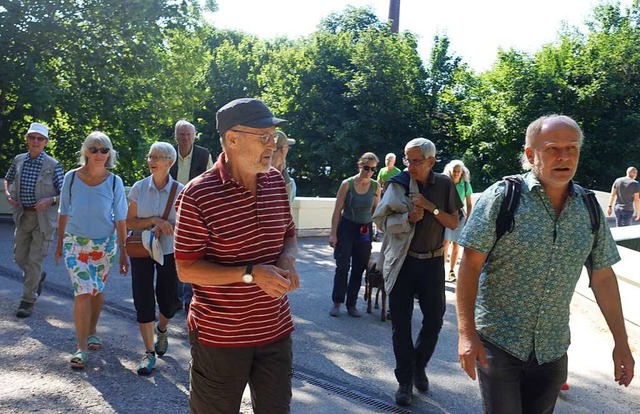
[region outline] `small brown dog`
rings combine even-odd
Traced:
[[[365,274],[365,289],[364,300],[367,301],[367,313],[372,313],[372,293],[374,288],[377,288],[375,300],[375,309],[379,309],[378,300],[379,294],[382,292],[381,304],[382,303],[381,321],[387,321],[387,312],[386,308],[387,298],[382,271],[378,270],[375,262],[370,262]]]

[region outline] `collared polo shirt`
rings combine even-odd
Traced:
[[[274,265],[283,252],[285,238],[295,236],[295,228],[282,175],[274,167],[265,173],[257,173],[257,196],[230,176],[225,167],[226,155],[223,151],[219,157],[214,167],[189,182],[180,194],[176,203],[177,213],[175,232],[175,258],[179,260],[206,260],[225,266],[240,266],[264,264]],[[194,296],[190,309],[188,324],[190,331],[197,330],[199,342],[205,346],[218,347],[243,347],[267,345],[288,335],[294,330],[287,296],[273,298],[268,295],[256,284],[235,283],[227,285],[215,285],[215,275],[211,275],[212,285],[193,284]]]
[[[524,175],[520,204],[515,216],[514,231],[505,233],[496,244],[496,220],[504,194],[504,181],[499,182],[488,188],[479,198],[458,242],[462,246],[489,255],[481,271],[475,310],[476,329],[484,338],[521,360],[526,362],[533,351],[540,364],[554,361],[566,354],[570,341],[569,319],[570,303],[584,264],[592,249],[594,236],[592,232],[589,213],[581,196],[571,182],[569,195],[557,221],[550,199],[534,174],[530,172]],[[593,250],[594,269],[606,269],[620,260],[615,243],[602,214],[596,249]]]
[[[164,213],[173,184],[175,181],[170,175],[168,182],[162,189],[158,189],[153,180],[153,176],[149,176],[135,183],[128,194],[128,199],[136,203],[137,209],[137,217],[143,218],[154,217],[162,217]],[[161,235],[159,240],[164,254],[170,254],[174,252],[173,239],[173,234]],[[175,226],[176,214],[174,202],[184,185],[178,182],[176,192],[172,201],[167,221]]]

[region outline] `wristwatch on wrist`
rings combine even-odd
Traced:
[[[440,212],[438,208],[435,208],[432,213],[435,216],[437,216]]]
[[[253,283],[254,279],[253,274],[252,276],[253,264],[249,264],[246,268],[245,273],[242,277],[242,280],[243,282],[248,284]]]

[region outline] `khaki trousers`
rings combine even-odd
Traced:
[[[23,292],[21,300],[30,303],[35,303],[37,299],[37,289],[41,276],[44,260],[47,254],[52,240],[53,234],[43,234],[40,230],[36,212],[27,212],[25,211],[16,227],[14,235],[14,260],[23,272],[24,279],[23,286]]]

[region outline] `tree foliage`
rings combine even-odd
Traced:
[[[424,63],[417,52],[417,39],[411,32],[393,34],[387,22],[381,22],[370,8],[350,7],[325,17],[312,35],[295,39],[262,40],[244,33],[217,29],[204,21],[201,8],[216,12],[215,0],[131,0],[126,2],[113,0],[16,0],[0,2],[0,157],[0,166],[5,172],[11,158],[25,146],[21,137],[31,121],[44,121],[52,127],[51,151],[69,169],[75,164],[75,153],[86,133],[98,128],[110,135],[122,160],[117,170],[128,184],[146,174],[144,156],[150,142],[157,140],[173,141],[173,124],[182,117],[196,123],[201,143],[217,154],[220,150],[215,124],[216,110],[235,97],[261,97],[277,115],[290,121],[284,130],[298,142],[289,152],[289,167],[298,184],[299,196],[334,196],[341,180],[356,173],[356,161],[363,152],[374,151],[380,158],[392,151],[401,156],[405,142],[420,135],[435,141],[441,163],[461,157],[471,169],[475,188],[481,190],[500,177],[520,171],[519,161],[527,125],[542,114],[563,113],[572,116],[584,127],[585,139],[577,179],[584,185],[604,190],[628,166],[636,163],[640,155],[640,19],[637,2],[625,11],[616,4],[604,3],[595,7],[584,32],[564,26],[555,40],[532,55],[514,49],[498,51],[494,67],[483,73],[475,74],[461,58],[450,53],[448,36],[435,35],[430,55]]]
[[[189,43],[186,34],[195,35],[200,29],[199,9],[196,1],[178,1],[131,0],[126,2],[111,0],[62,1],[42,0],[37,2],[29,1],[10,1],[0,11],[0,27],[3,33],[0,39],[0,70],[0,135],[11,138],[2,141],[0,155],[3,165],[24,145],[21,137],[31,121],[43,121],[51,127],[51,152],[62,161],[67,170],[75,164],[75,154],[85,136],[92,130],[102,130],[110,136],[125,165],[116,170],[129,182],[145,174],[146,168],[143,158],[149,142],[161,138],[167,123],[180,114],[190,116],[204,97],[192,85],[201,72],[195,65],[181,64],[179,73],[175,63],[187,58],[198,46]]]

